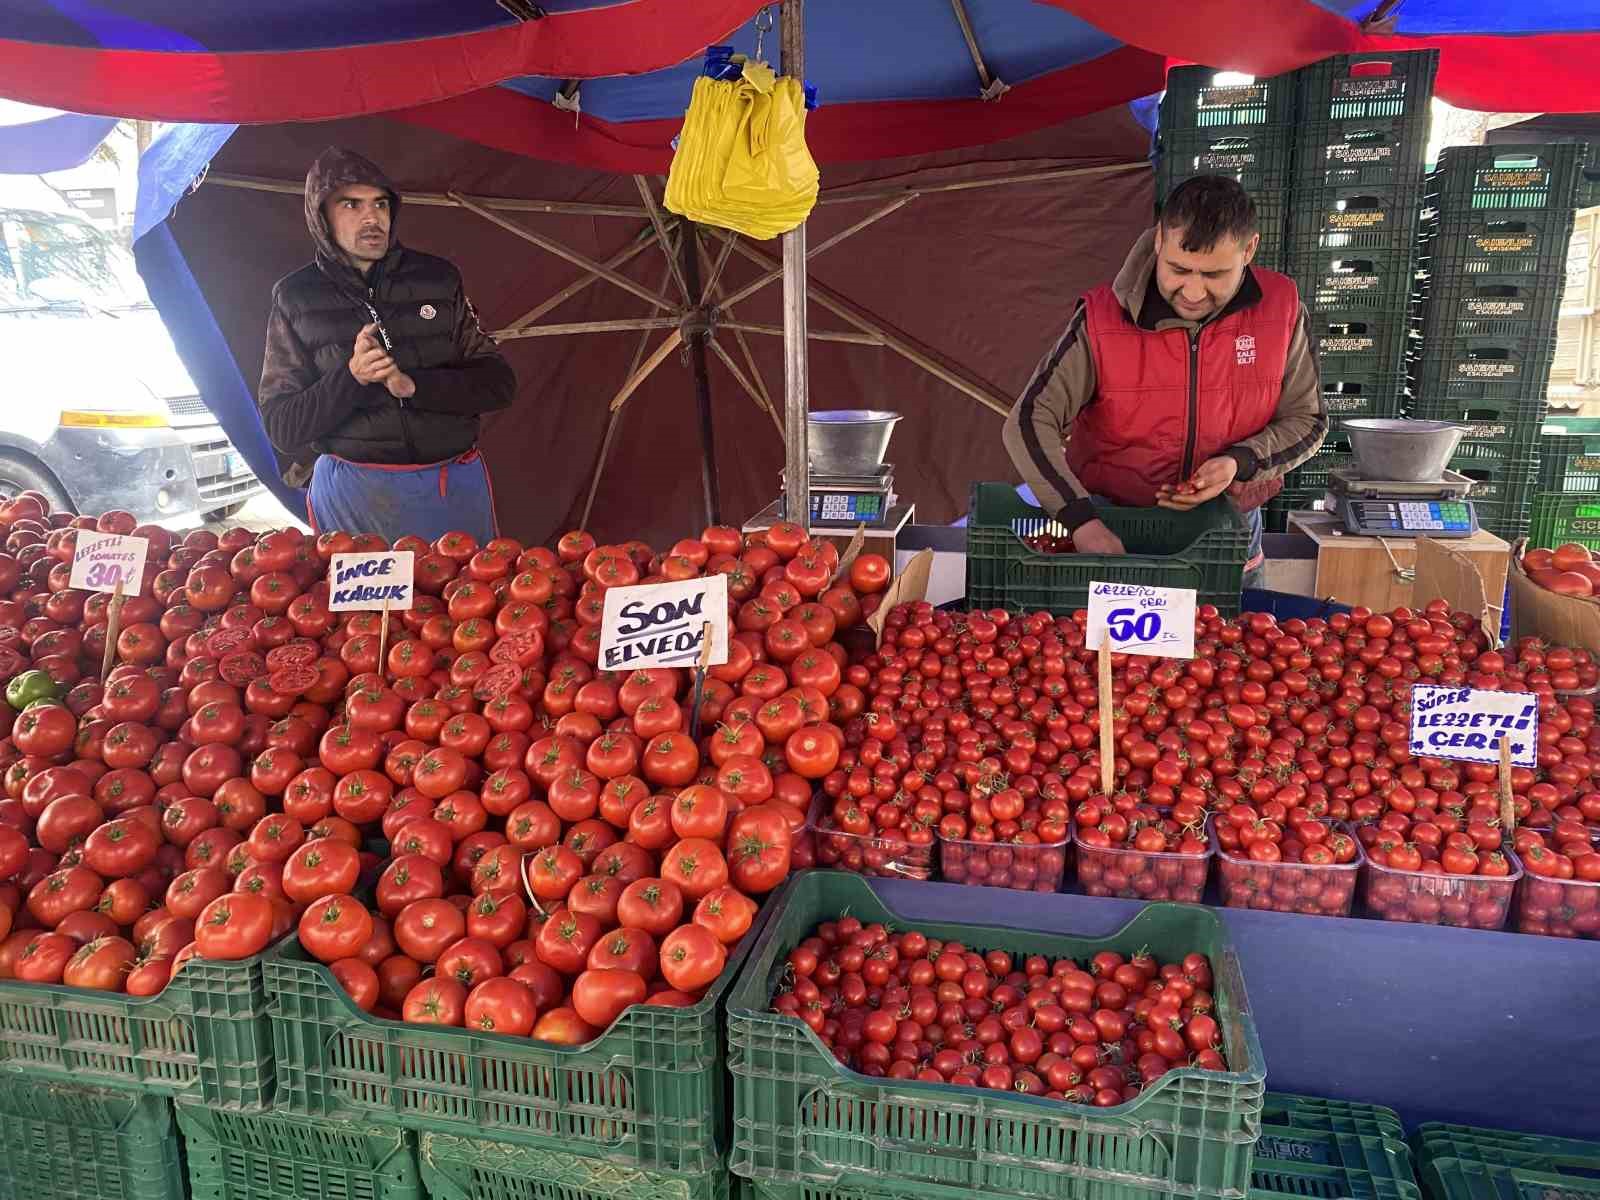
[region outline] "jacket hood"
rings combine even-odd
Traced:
[[[1154,226],[1144,232],[1135,243],[1113,281],[1112,288],[1115,298],[1137,323],[1148,287],[1155,268]]]
[[[334,241],[323,210],[326,200],[341,188],[353,185],[365,185],[382,189],[389,196],[391,218],[388,248],[393,249],[397,243],[397,229],[401,197],[388,178],[378,166],[359,154],[339,147],[329,147],[320,154],[307,173],[305,185],[305,218],[319,261],[326,265],[348,266],[345,257]]]

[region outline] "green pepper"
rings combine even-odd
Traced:
[[[62,690],[48,672],[36,669],[23,672],[16,676],[7,684],[5,693],[6,701],[14,710],[21,711],[36,701],[58,699]]]

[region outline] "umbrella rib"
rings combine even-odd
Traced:
[[[733,247],[732,243],[740,235],[729,230],[724,238],[718,257],[712,267],[702,291],[699,304],[704,305],[708,303],[716,286],[731,255]]]
[[[782,425],[748,342],[742,330],[733,329],[734,337],[740,349],[747,368],[759,391],[767,409],[778,427],[780,438],[783,434]],[[717,301],[718,312],[729,317],[734,316],[731,305],[720,299],[723,290],[714,278],[708,292],[710,299]],[[724,242],[724,257],[738,239],[738,234],[731,234]],[[702,254],[705,248],[701,245]]]
[[[875,210],[860,220],[810,248],[806,256],[806,262],[910,203],[920,195],[919,191],[911,190],[903,193],[889,203]],[[781,265],[729,296],[724,304],[731,305],[739,302],[782,276],[783,272]],[[744,247],[739,246],[740,253],[745,253]]]
[[[579,524],[579,528],[587,528],[600,481],[607,462],[614,435],[620,423],[622,412],[620,408],[609,410],[607,425]],[[626,378],[631,378],[638,369],[648,343],[649,330],[640,333]],[[663,270],[660,287],[665,287],[670,275]]]
[[[508,325],[503,333],[508,336],[531,325],[541,317],[589,287],[599,276],[592,272],[585,272],[581,277],[558,292]],[[615,269],[627,263],[654,244],[657,235],[651,227],[645,225],[637,232],[633,241],[608,259],[605,264],[608,268]]]
[[[952,7],[982,85],[981,98],[987,100],[997,99],[1010,87],[996,77],[992,76],[987,66],[965,7],[964,0],[951,0]]]
[[[497,341],[503,341],[562,335],[632,331],[645,331],[674,328],[680,323],[678,317],[660,317],[656,318],[634,318],[526,326],[520,329],[501,331],[493,335]]]
[[[636,174],[633,178],[660,243],[664,247],[670,244],[664,220],[649,183],[645,176]],[[694,304],[694,299],[690,294],[688,284],[676,256],[668,254],[667,259],[671,275],[684,299],[685,304]]]
[[[674,330],[631,375],[611,401],[609,406],[612,411],[620,409],[637,389],[682,341],[682,330]]]
[[[938,362],[925,347],[907,337],[895,334],[863,312],[854,304],[813,279],[808,284],[809,297],[856,328],[880,337],[886,346],[950,386],[1003,416],[1010,414],[1010,403],[990,387]],[[741,243],[737,248],[738,253],[761,267],[771,266],[771,258]]]
[[[710,343],[714,352],[757,406],[770,416],[781,437],[783,430],[776,413],[757,391],[723,346],[713,338]]]
[[[656,308],[675,311],[676,305],[602,263],[528,229],[453,191],[450,195],[461,206],[513,234],[604,279],[645,300]]]

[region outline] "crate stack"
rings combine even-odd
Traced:
[[[1309,507],[1327,491],[1330,470],[1354,463],[1342,423],[1350,418],[1400,416],[1424,162],[1438,56],[1436,51],[1336,56],[1297,71],[1297,108],[1286,269],[1296,281],[1309,314],[1330,428],[1322,451],[1286,478],[1284,490],[1268,508],[1269,527],[1280,529],[1288,511]]]
[[[1593,1200],[1600,1197],[1600,1142],[1541,1136],[1443,1123],[1429,1123],[1419,1126],[1410,1139],[1422,1182],[1432,1200],[1476,1200],[1480,1197],[1548,1197],[1552,1200]]]
[[[1288,207],[1295,107],[1295,74],[1230,83],[1209,67],[1182,67],[1170,72],[1160,109],[1156,188],[1158,204],[1179,184],[1198,175],[1231,175],[1249,192],[1256,205],[1262,240],[1255,261],[1268,268],[1283,270],[1285,221]]]
[[[1546,410],[1546,393],[1555,350],[1557,316],[1565,281],[1581,146],[1563,145],[1453,147],[1445,149],[1427,183],[1419,258],[1419,332],[1408,367],[1409,416],[1460,422],[1469,429],[1449,467],[1470,477],[1480,525],[1511,541],[1526,533],[1539,469],[1540,433]]]

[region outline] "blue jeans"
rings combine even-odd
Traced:
[[[391,543],[408,533],[432,542],[447,531],[460,530],[473,535],[481,545],[496,536],[497,527],[489,478],[480,454],[475,450],[453,460],[416,466],[364,464],[325,454],[317,459],[308,493],[308,515],[315,531],[341,530],[352,533],[376,533]]]

